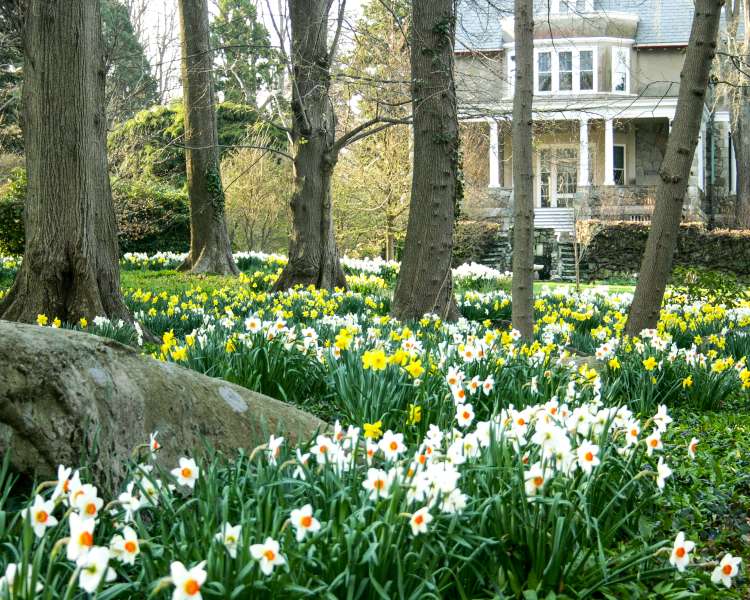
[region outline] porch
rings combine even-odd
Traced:
[[[553,228],[558,235],[573,233],[576,219],[594,219],[620,221],[650,221],[659,177],[658,173],[666,148],[673,112],[651,116],[636,115],[631,118],[602,117],[578,111],[575,119],[535,115],[533,156],[535,223],[536,228]],[[509,120],[488,120],[486,200],[479,209],[481,217],[509,221],[512,213],[512,143]],[[705,129],[700,137],[692,172],[684,216],[688,220],[702,220],[701,202],[704,186],[704,151]]]

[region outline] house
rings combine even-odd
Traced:
[[[678,98],[680,75],[695,10],[693,0],[535,0],[534,81],[534,198],[536,227],[553,229],[558,240],[573,233],[575,219],[627,220],[648,221],[653,210],[655,190]],[[484,185],[474,212],[509,226],[512,209],[512,142],[510,133],[515,67],[512,0],[460,0],[456,36],[456,82],[461,120],[484,128],[486,143],[465,150],[484,153],[487,166]],[[733,196],[736,192],[736,170],[729,127],[729,113],[709,90],[684,206],[683,220],[729,225],[733,216]]]

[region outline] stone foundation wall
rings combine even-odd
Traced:
[[[650,221],[655,204],[656,190],[656,185],[630,185],[626,186],[611,186],[591,187],[580,191],[577,198],[579,210],[579,218],[607,221],[626,221],[645,222]],[[697,187],[691,185],[686,192],[683,210],[683,220],[687,222],[706,222],[707,218],[703,208],[704,193]]]
[[[638,272],[649,229],[648,225],[629,222],[605,222],[588,220],[577,223],[578,240],[583,244],[588,275],[592,279],[604,279],[614,276]],[[731,272],[742,277],[750,277],[750,230],[707,230],[702,224],[689,223],[681,225],[678,240],[678,245],[675,256],[675,265],[700,267],[713,270]]]

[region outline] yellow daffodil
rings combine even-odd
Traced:
[[[377,440],[383,435],[382,428],[382,421],[378,421],[374,423],[364,423],[363,427],[364,431],[363,436],[368,439]]]

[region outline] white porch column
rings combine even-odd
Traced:
[[[603,185],[607,186],[611,186],[615,185],[614,178],[614,140],[613,119],[607,118],[604,123],[605,124],[604,149],[605,153],[604,178]]]
[[[499,147],[498,124],[494,119],[489,122],[490,128],[489,151],[489,187],[493,188],[500,187],[500,180]]]
[[[589,165],[589,147],[588,124],[588,118],[584,118],[582,117],[579,122],[579,159],[578,180],[577,185],[579,188],[589,186],[589,174],[590,170]]]

